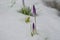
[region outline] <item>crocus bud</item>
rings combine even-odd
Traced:
[[[36,14],[36,9],[34,4],[33,6],[33,12],[35,16]]]
[[[31,36],[35,36],[33,35],[38,34],[36,28],[35,24],[33,23],[32,29],[33,29],[31,33]]]
[[[32,28],[34,31],[35,27],[35,24],[33,23]]]

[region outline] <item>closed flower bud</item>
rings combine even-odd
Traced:
[[[34,4],[33,7],[33,15],[36,15],[36,9]]]
[[[35,24],[33,23],[32,28],[34,31],[35,27]]]

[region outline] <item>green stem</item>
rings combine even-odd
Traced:
[[[36,29],[36,16],[34,17],[35,23],[35,31]]]

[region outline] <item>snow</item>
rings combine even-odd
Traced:
[[[38,35],[34,35],[32,38],[31,34],[31,29],[30,24],[33,24],[31,23],[35,20],[32,20],[35,18],[31,17],[31,22],[27,24],[26,22],[25,24],[25,18],[28,17],[24,15],[17,12],[17,10],[21,8],[22,6],[22,2],[21,1],[23,0],[17,0],[15,5],[11,8],[10,9],[11,3],[9,0],[0,0],[0,40],[45,40],[45,38],[48,38],[48,40],[60,40],[60,19],[57,15],[58,11],[56,9],[50,8],[44,5],[41,0],[35,0],[37,1],[33,0],[34,1],[30,0],[25,0],[26,5],[31,7],[32,9],[32,5],[35,4],[36,6],[38,16],[37,17],[37,29]]]

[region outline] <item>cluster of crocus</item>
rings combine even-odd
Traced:
[[[31,36],[35,36],[33,35],[37,34],[36,23],[36,9],[34,4],[33,7],[33,13],[35,24],[33,21],[32,28]]]
[[[22,0],[23,7],[20,11],[20,13],[27,15],[29,16],[27,18],[26,16],[25,22],[28,23],[30,22],[30,16],[32,15],[34,17],[34,21],[32,25],[32,29],[31,36],[35,36],[33,35],[37,34],[36,23],[36,9],[34,4],[33,7],[33,13],[31,13],[31,9],[28,7],[26,7],[25,2],[25,0]]]

